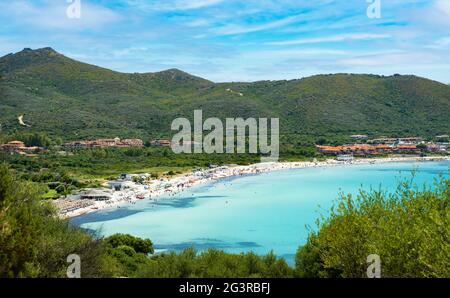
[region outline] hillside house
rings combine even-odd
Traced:
[[[423,142],[423,139],[420,137],[407,137],[403,138],[380,138],[367,141],[372,144],[383,144],[387,145],[404,144],[419,144]]]
[[[359,156],[364,156],[381,154],[398,153],[405,153],[409,154],[416,153],[416,154],[421,152],[421,150],[417,145],[413,144],[398,144],[394,145],[380,144],[375,145],[369,144],[353,144],[355,145],[332,146],[323,146],[317,145],[316,147],[318,152],[325,155],[336,156],[346,155]],[[429,144],[430,150],[438,151],[442,147],[430,145]]]
[[[366,135],[352,135],[349,137],[355,140],[367,140],[368,138],[368,136]]]
[[[119,138],[115,138],[113,139],[102,139],[83,141],[75,141],[64,144],[64,147],[72,149],[77,149],[98,148],[102,148],[115,147],[119,148],[140,147],[144,147],[144,142],[140,139],[126,139],[122,140]]]
[[[158,139],[156,140],[152,140],[151,142],[151,146],[154,147],[169,147],[171,146],[171,142],[170,140],[162,139]]]
[[[27,147],[22,141],[18,141],[16,140],[14,141],[9,142],[6,144],[0,145],[0,150],[4,151],[8,153],[15,154],[27,155],[31,156],[34,154],[44,149],[39,147],[34,146],[32,147]]]

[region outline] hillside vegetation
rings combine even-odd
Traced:
[[[251,83],[214,83],[175,69],[154,73],[121,73],[79,62],[64,56],[49,48],[34,50],[28,49],[0,58],[0,120],[2,132],[11,133],[15,131],[44,132],[53,137],[60,137],[65,140],[82,138],[105,137],[171,137],[170,125],[173,119],[180,117],[192,118],[194,109],[202,109],[205,117],[218,117],[223,119],[227,117],[280,117],[281,132],[285,137],[284,142],[289,142],[292,136],[331,136],[364,133],[371,135],[412,135],[433,136],[439,134],[447,134],[450,129],[450,86],[415,76],[388,76],[341,74],[315,76],[297,80],[281,81],[263,81]],[[19,115],[24,115],[24,122],[31,127],[20,125],[18,119]]]

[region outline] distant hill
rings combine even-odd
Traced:
[[[311,135],[346,135],[356,133],[364,133],[376,135],[412,135],[433,136],[439,134],[448,134],[450,130],[450,86],[415,76],[384,76],[347,74],[319,75],[298,80],[280,81],[263,81],[251,83],[214,83],[176,69],[153,73],[130,74],[117,72],[73,60],[49,48],[33,50],[29,49],[0,58],[0,121],[3,131],[22,130],[45,132],[68,139],[99,137],[155,137],[171,135],[170,126],[173,119],[182,116],[192,118],[194,109],[202,109],[205,117],[279,117],[282,134]],[[23,120],[29,127],[21,125],[18,120],[19,115],[24,115]]]

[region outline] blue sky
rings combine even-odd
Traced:
[[[369,73],[389,75],[396,73],[418,75],[450,84],[450,0],[381,0],[381,18],[369,18],[366,12],[369,5],[368,0],[245,0],[81,0],[81,19],[71,19],[67,17],[68,0],[0,0],[0,55],[19,51],[26,47],[37,48],[49,46],[70,57],[85,62],[124,72],[152,72],[172,68],[177,68],[214,81],[248,81],[299,78],[321,73]]]

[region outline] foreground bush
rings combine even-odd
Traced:
[[[82,273],[84,277],[97,277],[110,275],[109,268],[102,242],[81,230],[70,226],[67,222],[56,218],[54,211],[50,206],[39,199],[42,194],[42,189],[33,184],[20,182],[15,179],[5,165],[0,165],[0,277],[65,277],[68,264],[66,260],[68,255],[75,253],[79,255],[83,261],[83,268]]]
[[[318,231],[310,234],[307,244],[299,249],[296,256],[296,275],[300,277],[366,277],[367,264],[366,259],[371,254],[378,254],[381,259],[381,277],[450,277],[450,208],[449,204],[450,194],[449,188],[450,180],[441,178],[432,189],[428,188],[419,189],[408,183],[402,183],[394,194],[387,194],[381,191],[360,192],[356,198],[349,195],[341,197],[336,208],[332,210],[329,217],[318,222]]]
[[[182,278],[190,277],[201,278],[245,278],[249,277],[258,278],[270,278],[293,277],[293,269],[288,266],[284,259],[279,259],[272,253],[262,256],[258,256],[253,253],[239,254],[232,254],[226,253],[220,250],[210,249],[201,253],[197,253],[193,248],[188,248],[178,254],[174,253],[163,254],[152,257],[144,266],[140,266],[136,273],[136,277],[159,277]]]

